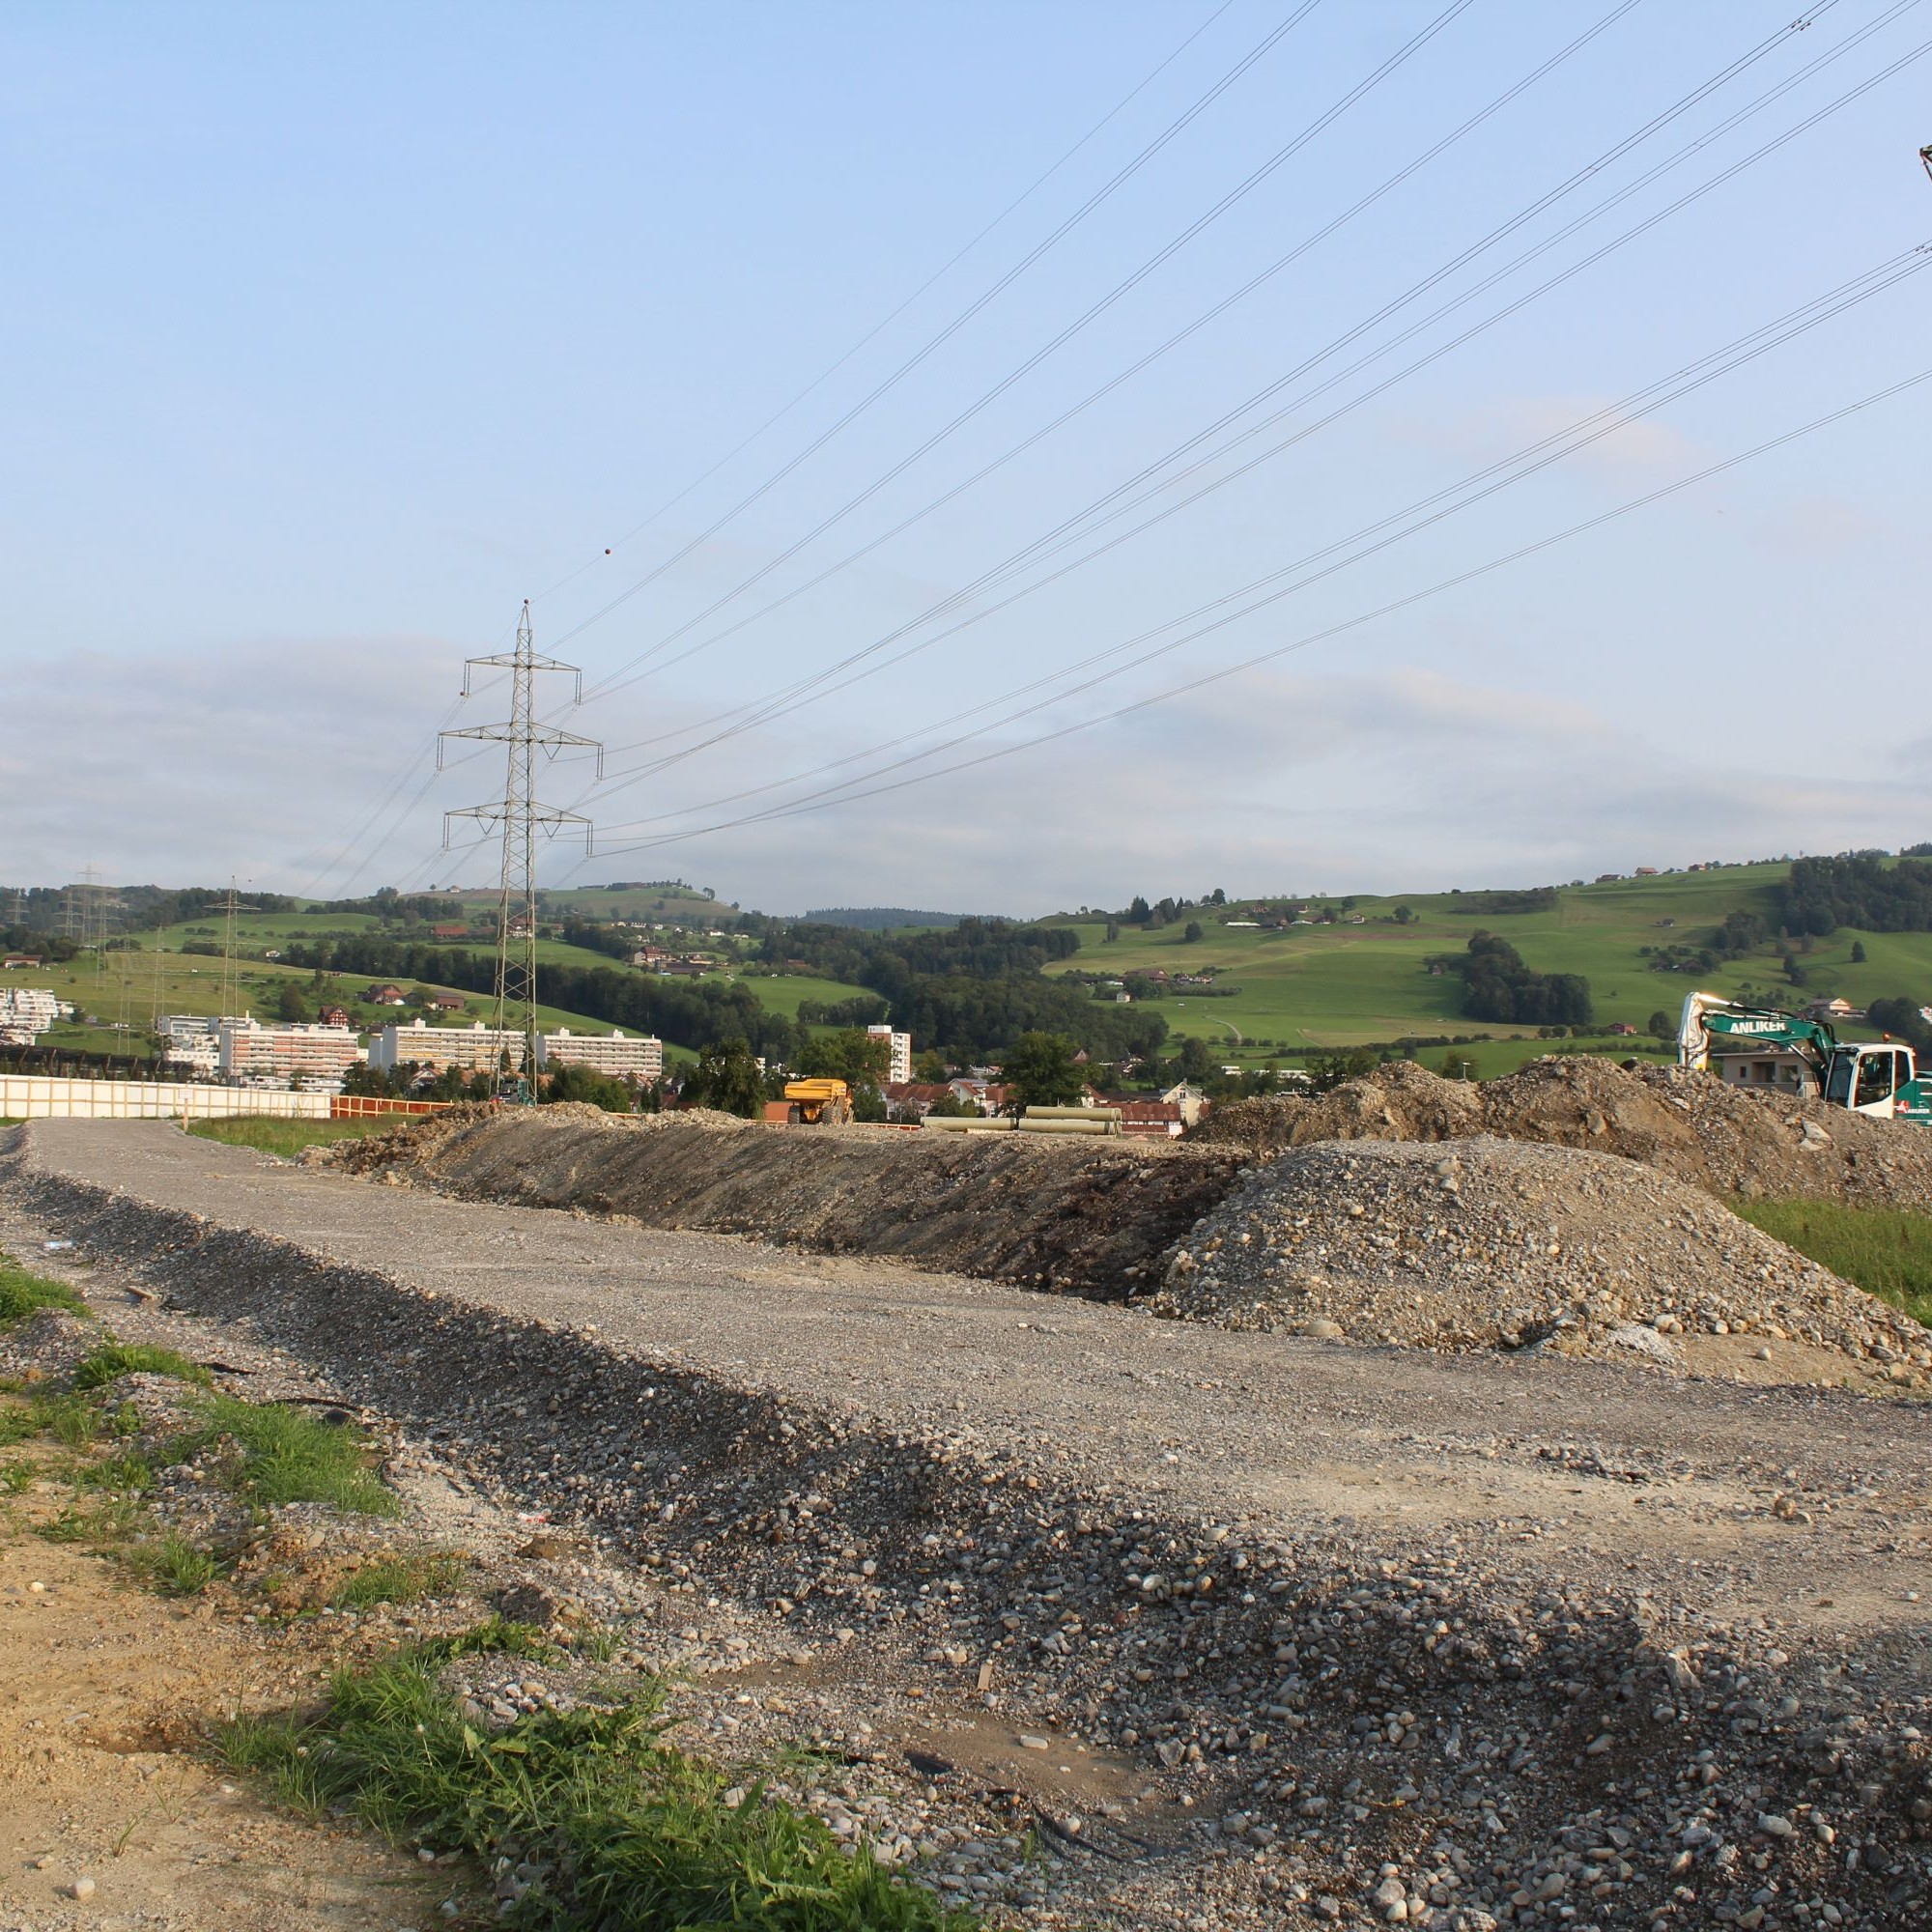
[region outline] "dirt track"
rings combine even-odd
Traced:
[[[185,1210],[466,1303],[594,1330],[600,1348],[676,1361],[737,1386],[872,1412],[890,1427],[921,1427],[960,1417],[977,1437],[1022,1460],[1073,1463],[1085,1481],[1135,1489],[1221,1520],[1257,1512],[1321,1521],[1336,1510],[1405,1535],[1453,1521],[1513,1541],[1518,1519],[1571,1517],[1577,1481],[1540,1447],[1585,1435],[1603,1459],[1659,1470],[1687,1463],[1702,1485],[1693,1536],[1662,1535],[1624,1484],[1586,1490],[1587,1530],[1561,1568],[1605,1577],[1632,1556],[1680,1572],[1699,1602],[1738,1608],[1773,1594],[1807,1619],[1805,1582],[1834,1600],[1829,1626],[1923,1618],[1903,1597],[1919,1580],[1918,1556],[1874,1549],[1866,1533],[1837,1522],[1799,1536],[1762,1513],[1774,1492],[1840,1493],[1871,1481],[1914,1521],[1931,1525],[1932,1446],[1921,1410],[1816,1393],[1699,1383],[1694,1395],[1652,1371],[1553,1361],[1461,1362],[1274,1336],[1233,1335],[882,1263],[796,1256],[741,1238],[627,1229],[532,1209],[453,1203],[386,1191],[185,1137],[170,1126],[45,1122],[29,1129],[39,1170]],[[1443,1459],[1499,1439],[1515,1444],[1463,1483]]]
[[[1672,1884],[1669,1790],[1701,1742],[1719,1767],[1704,1806],[1733,1836],[1774,1802],[1855,1828],[1880,1882],[1794,1861],[1790,1880],[1839,1901],[1848,1924],[1902,1924],[1927,1896],[1922,1858],[1903,1846],[1928,1723],[1924,1558],[1932,1548],[1932,1452],[1920,1406],[1794,1387],[1753,1387],[1562,1359],[1453,1358],[1155,1321],[1128,1311],[870,1262],[801,1257],[731,1237],[656,1233],[526,1208],[463,1204],[288,1167],[156,1127],[41,1123],[9,1195],[185,1306],[272,1337],[416,1428],[462,1439],[491,1480],[775,1621],[790,1636],[846,1619],[867,1633],[884,1729],[906,1695],[971,1705],[934,1658],[988,1656],[1009,1720],[1075,1728],[1262,1836],[1230,1866],[1221,1851],[1184,1883],[1221,1887],[1208,1926],[1274,1923],[1252,1888],[1275,1882],[1365,1901],[1380,1860],[1420,1861],[1429,1835],[1511,1863],[1485,1893],[1495,1907],[1577,1872],[1608,1790],[1646,1847],[1604,1880],[1599,1923],[1646,1925]],[[1331,1618],[1388,1618],[1386,1647],[1339,1645],[1331,1672],[1263,1689]],[[1889,1769],[1820,1774],[1806,1772],[1815,1721],[1858,1730]],[[1746,1911],[1758,1867],[1715,1861],[1697,1895]],[[1459,1633],[1431,1662],[1401,1634],[1438,1603]],[[1395,1789],[1405,1766],[1416,1776],[1380,1812],[1308,1792]],[[1408,1719],[1363,1740],[1348,1713],[1406,1703]],[[1789,1684],[1797,1719],[1733,1715]],[[1151,1891],[1131,1923],[1183,1922]],[[1284,1869],[1265,1847],[1284,1829],[1298,1849]],[[1673,1718],[1645,1730],[1655,1680]],[[1586,1754],[1599,1730],[1620,1756]]]

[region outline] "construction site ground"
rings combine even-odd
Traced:
[[[397,1427],[455,1493],[581,1532],[696,1650],[723,1644],[751,1686],[822,1674],[842,1724],[881,1763],[918,1751],[986,1795],[1025,1793],[1050,1877],[972,1886],[1025,1925],[1248,1926],[1403,1918],[1423,1924],[1932,1923],[1926,1580],[1932,1548],[1932,1442],[1918,1400],[1535,1354],[1456,1356],[1218,1328],[873,1260],[797,1255],[745,1237],[646,1230],[551,1210],[441,1200],[187,1139],[172,1126],[46,1122],[13,1131],[0,1246],[65,1238],[82,1273],[282,1353]]]

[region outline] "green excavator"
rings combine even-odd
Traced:
[[[1711,993],[1695,992],[1685,1001],[1678,1038],[1680,1066],[1706,1071],[1714,1038],[1778,1049],[1778,1060],[1767,1072],[1784,1069],[1793,1077],[1784,1089],[1873,1117],[1932,1125],[1932,1091],[1918,1079],[1913,1048],[1894,1040],[1871,1043],[1840,1042],[1831,1025],[1772,1009],[1747,1007]]]

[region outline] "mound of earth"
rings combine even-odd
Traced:
[[[453,1196],[631,1217],[653,1226],[752,1234],[776,1243],[910,1261],[930,1267],[1117,1299],[1234,1184],[1246,1162],[1236,1150],[1144,1145],[1107,1138],[923,1134],[876,1128],[772,1127],[722,1115],[616,1116],[571,1103],[507,1114],[475,1109],[426,1119],[391,1136],[340,1144],[329,1163],[392,1182],[424,1185]]]
[[[1244,1329],[1284,1330],[1457,1350],[1546,1345],[1570,1353],[1633,1348],[1653,1358],[1697,1366],[1710,1355],[1697,1337],[1750,1339],[1717,1351],[1727,1363],[1759,1359],[1801,1367],[1792,1350],[1824,1351],[1897,1384],[1932,1387],[1932,1332],[1820,1268],[1689,1186],[1609,1156],[1480,1136],[1455,1145],[1334,1141],[1292,1150],[1246,1180],[1170,1252],[1152,1311]]]
[[[1255,1159],[1269,1159],[1292,1148],[1335,1140],[1448,1141],[1482,1135],[1587,1150],[1639,1161],[1718,1195],[1802,1196],[1932,1209],[1932,1131],[1873,1119],[1791,1095],[1747,1091],[1707,1074],[1622,1066],[1595,1056],[1549,1056],[1492,1082],[1451,1082],[1410,1063],[1393,1063],[1319,1097],[1283,1096],[1232,1103],[1214,1111],[1190,1140],[1239,1149]]]

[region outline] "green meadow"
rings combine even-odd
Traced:
[[[1776,930],[1776,889],[1789,867],[1762,865],[1562,889],[1552,909],[1520,914],[1472,912],[1458,893],[1355,897],[1352,912],[1363,923],[1311,924],[1276,931],[1236,924],[1255,906],[1341,906],[1340,898],[1248,900],[1201,912],[1155,931],[1122,924],[1110,944],[1104,919],[1063,917],[1083,939],[1079,954],[1054,971],[1214,973],[1218,984],[1240,987],[1236,997],[1191,998],[1182,988],[1157,1003],[1175,1037],[1196,1036],[1228,1049],[1230,1061],[1266,1058],[1256,1040],[1277,1041],[1276,1052],[1319,1051],[1418,1035],[1483,1034],[1489,1042],[1470,1051],[1486,1076],[1551,1049],[1551,1041],[1509,1038],[1519,1029],[1488,1026],[1462,1017],[1460,978],[1429,973],[1430,956],[1462,952],[1478,929],[1499,932],[1540,972],[1583,974],[1590,981],[1599,1028],[1623,1020],[1642,1030],[1658,1009],[1675,1019],[1686,993],[1699,987],[1732,996],[1751,986],[1795,1004],[1828,991],[1861,1006],[1872,998],[1904,993],[1932,1001],[1932,934],[1861,934],[1842,928],[1800,955],[1807,983],[1802,990],[1784,982],[1778,943],[1704,975],[1650,970],[1641,947],[1702,946],[1732,910],[1753,910]],[[1624,1055],[1653,1051],[1648,1041],[1605,1035],[1593,1049]],[[1183,937],[1187,919],[1199,919],[1204,936],[1191,944]],[[1867,960],[1852,964],[1854,941],[1862,941]],[[1398,904],[1414,915],[1406,924],[1393,919]]]

